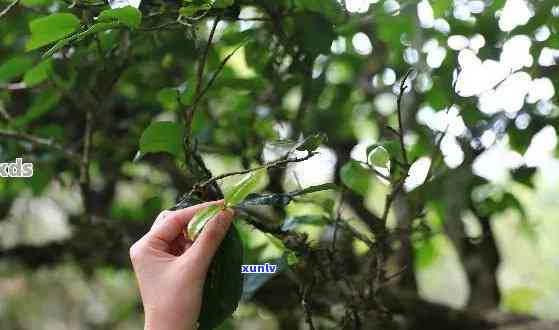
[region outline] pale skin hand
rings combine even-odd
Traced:
[[[201,306],[204,281],[211,261],[216,251],[230,226],[233,216],[232,210],[223,211],[211,220],[207,224],[194,242],[185,239],[182,233],[188,222],[198,210],[208,205],[223,202],[219,201],[202,204],[176,211],[164,211],[158,216],[149,232],[145,235],[130,248],[130,255],[138,283],[145,313],[145,330],[187,330],[195,329]]]

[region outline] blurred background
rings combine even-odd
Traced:
[[[557,89],[559,85],[559,3],[549,0],[380,0],[178,1],[106,2],[91,0],[0,0],[0,162],[11,162],[18,156],[35,165],[33,178],[0,178],[0,329],[142,329],[144,319],[127,248],[146,232],[159,211],[170,207],[204,175],[188,166],[189,158],[181,148],[183,124],[155,133],[163,147],[146,152],[147,127],[156,122],[182,123],[184,109],[192,105],[201,59],[205,60],[204,82],[211,84],[199,102],[189,129],[201,158],[213,176],[281,159],[298,138],[321,132],[327,135],[313,158],[260,174],[259,191],[278,193],[334,181],[346,191],[322,191],[280,207],[262,207],[260,222],[305,234],[308,246],[318,249],[332,240],[332,219],[342,219],[363,236],[377,239],[368,221],[381,218],[391,187],[381,174],[394,175],[392,165],[374,167],[377,173],[361,165],[367,162],[368,147],[402,135],[412,167],[385,220],[393,235],[386,270],[397,275],[389,284],[418,298],[410,310],[396,312],[395,328],[422,329],[414,312],[431,303],[455,310],[472,312],[493,326],[470,326],[465,322],[438,328],[438,314],[432,316],[433,329],[553,329],[559,317],[559,165]],[[247,263],[276,262],[283,265],[280,275],[247,279],[239,309],[220,329],[309,329],[293,278],[305,259],[293,254],[285,243],[238,218]],[[46,57],[41,57],[52,42],[93,26],[101,10],[125,6],[140,7],[141,24],[104,29],[69,42]],[[365,260],[375,251],[352,235],[340,234],[345,253],[339,270],[365,294],[360,282],[370,271]],[[329,291],[336,279],[314,294],[316,329],[336,329],[345,322],[349,308]],[[72,13],[79,27],[66,31],[54,21],[43,27],[37,20],[58,13]],[[359,310],[364,329],[375,329],[377,316]],[[223,191],[229,189],[237,177],[218,181]],[[393,163],[402,157],[387,147]],[[403,116],[403,130],[399,130],[398,113]],[[208,37],[212,44],[204,54]]]

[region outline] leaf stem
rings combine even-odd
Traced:
[[[252,168],[244,170],[226,173],[221,175],[215,176],[205,181],[194,186],[193,190],[199,189],[230,176],[245,174],[259,170],[264,169],[283,166],[283,165],[294,162],[301,162],[309,159],[319,152],[309,152],[305,157],[297,158],[287,158],[281,159],[276,161]]]

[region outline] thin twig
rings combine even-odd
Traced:
[[[181,24],[177,21],[176,20],[172,21],[169,21],[156,26],[150,27],[140,28],[137,30],[147,32],[152,31],[156,31],[166,29],[174,25],[179,25]]]
[[[309,107],[313,86],[312,67],[314,59],[313,57],[307,57],[303,60],[299,62],[303,69],[303,74],[302,93],[300,102],[296,113],[296,117],[293,123],[293,137],[296,139],[301,132],[304,120]]]
[[[380,237],[376,236],[377,241],[379,244],[375,258],[375,269],[374,276],[371,283],[373,293],[376,293],[386,278],[384,267],[388,251],[387,232],[386,225],[388,217],[392,204],[404,185],[405,181],[409,174],[410,167],[404,142],[404,131],[402,119],[402,110],[401,103],[403,95],[407,88],[406,81],[413,70],[409,70],[402,79],[400,86],[400,92],[397,100],[398,130],[397,134],[399,138],[402,153],[403,163],[405,169],[405,173],[392,188],[391,192],[386,196],[385,203],[380,226]]]
[[[35,136],[33,135],[22,132],[8,131],[4,130],[0,130],[0,137],[17,140],[19,140],[30,143],[33,147],[45,147],[53,149],[59,151],[71,160],[79,163],[79,156],[75,153],[61,145],[57,143],[53,140]]]
[[[207,43],[198,65],[196,87],[195,85],[194,101],[184,112],[184,116],[186,128],[186,135],[185,133],[186,141],[186,151],[190,151],[190,138],[191,134],[192,120],[197,108],[200,98],[199,96],[202,90],[203,78],[206,63],[209,52],[211,45],[220,17],[216,17],[210,32]]]
[[[11,115],[7,112],[2,103],[0,103],[0,116],[7,122],[13,121]]]
[[[1,18],[9,12],[13,7],[17,5],[20,0],[14,0],[14,1],[10,3],[7,7],[0,12],[0,18]]]
[[[402,151],[402,157],[405,164],[409,165],[407,154],[404,142],[404,132],[402,118],[402,109],[401,104],[403,96],[407,88],[406,82],[410,74],[412,73],[413,69],[409,69],[406,73],[402,79],[400,86],[400,92],[398,96],[397,103],[397,111],[399,130],[399,134],[398,134]]]
[[[204,52],[200,60],[198,68],[197,77],[197,81],[195,93],[196,97],[195,101],[199,101],[198,95],[199,96],[202,90],[203,81],[203,77],[208,56],[209,52],[217,26],[220,20],[220,16],[216,17],[212,26]],[[194,104],[193,112],[195,109],[195,105],[198,103],[196,102]]]
[[[305,316],[305,320],[308,325],[310,330],[315,330],[314,323],[313,325],[312,315],[309,304],[308,303],[308,297],[311,293],[316,281],[316,280],[313,274],[312,282],[307,286],[303,286],[301,304],[302,304]]]
[[[199,102],[203,84],[203,78],[206,64],[209,52],[217,26],[221,17],[222,16],[217,16],[215,19],[209,35],[207,43],[203,53],[199,61],[197,75],[197,79],[195,88],[194,99],[191,105],[186,108],[183,114],[184,116],[185,126],[186,130],[183,143],[183,147],[185,154],[187,164],[190,164],[194,172],[197,173],[199,168],[204,172],[200,174],[206,177],[211,176],[200,156],[196,154],[196,151],[192,144],[192,122]],[[191,165],[191,160],[197,163],[199,167]],[[216,189],[219,188],[215,185],[214,185]],[[192,159],[189,159],[189,154]]]
[[[401,268],[401,269],[394,273],[389,275],[387,275],[385,279],[386,283],[395,278],[401,275],[407,270],[408,266],[409,265],[406,265]]]
[[[211,178],[199,184],[195,185],[195,189],[204,187],[217,181],[231,176],[245,174],[259,170],[271,168],[280,167],[289,163],[300,162],[307,160],[317,154],[317,152],[309,152],[305,157],[297,158],[286,158],[282,159],[266,164],[252,168],[244,170],[226,173]]]
[[[237,47],[222,60],[219,66],[216,70],[212,75],[210,79],[206,85],[200,92],[198,96],[196,98],[194,102],[195,103],[199,102],[199,101],[207,92],[211,87],[215,81],[216,79],[222,71],[226,64],[235,53],[246,44],[244,43],[243,43]]]
[[[331,252],[334,253],[336,248],[337,232],[339,227],[339,223],[341,218],[341,214],[343,201],[343,192],[344,194],[343,190],[340,194],[336,211],[336,218],[335,218],[333,234],[331,246]]]

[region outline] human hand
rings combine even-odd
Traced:
[[[175,211],[163,211],[158,216],[149,232],[130,247],[130,256],[139,286],[145,313],[145,330],[175,330],[194,329],[200,313],[204,283],[209,266],[213,257],[231,224],[234,213],[228,209],[221,212],[216,217],[209,221],[194,242],[186,239],[182,233],[183,230],[197,211],[211,204],[220,204],[224,201],[206,203]]]

